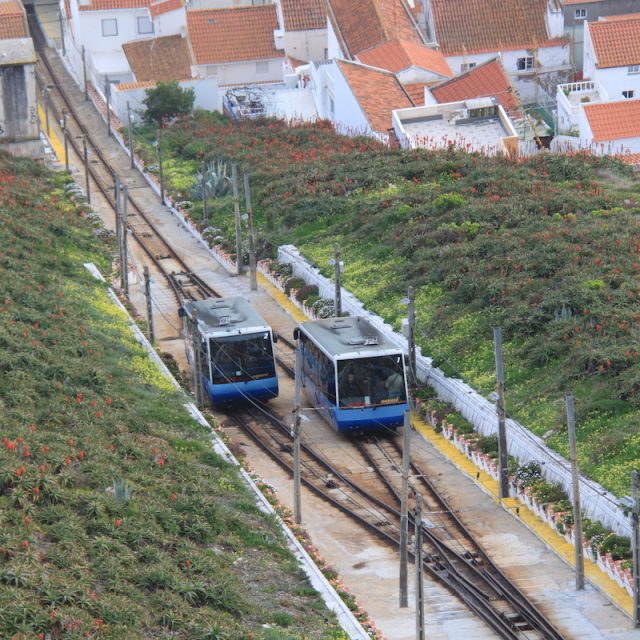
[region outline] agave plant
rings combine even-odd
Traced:
[[[203,199],[203,183],[206,190],[206,198],[215,198],[224,196],[228,193],[230,184],[230,179],[227,173],[227,166],[225,162],[221,160],[209,162],[203,170],[199,171],[196,175],[192,190],[192,196],[194,200],[199,200]]]
[[[127,502],[131,499],[133,491],[132,487],[127,480],[120,478],[114,479],[112,490],[113,488],[113,494],[115,498],[118,502],[122,501]]]

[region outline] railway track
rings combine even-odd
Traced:
[[[29,25],[37,54],[36,77],[41,86],[48,89],[49,114],[59,122],[66,121],[69,145],[81,162],[84,156],[84,140],[93,159],[88,164],[88,170],[94,186],[98,189],[116,215],[115,189],[117,173],[104,151],[79,114],[80,100],[75,98],[65,87],[51,60],[57,55],[47,45],[31,7],[27,7]],[[169,284],[178,305],[186,299],[199,299],[211,296],[219,297],[215,291],[190,270],[185,262],[160,232],[136,197],[129,190],[128,197],[128,231]]]
[[[424,528],[425,548],[424,569],[458,596],[502,638],[513,640],[559,640],[563,638],[514,585],[493,565],[415,464],[411,474],[418,480],[425,500],[428,521]],[[303,445],[303,482],[307,487],[381,537],[397,546],[399,539],[399,491],[397,483],[401,452],[395,442],[379,440],[358,443],[359,453],[384,483],[375,494],[356,484],[315,451]],[[36,74],[39,81],[50,89],[49,112],[58,121],[66,120],[70,146],[81,161],[84,155],[81,140],[85,139],[94,159],[89,164],[90,178],[116,214],[115,193],[116,171],[78,113],[78,103],[64,87],[49,57],[56,55],[47,46],[34,15],[29,13],[29,23],[38,55]],[[134,196],[128,193],[128,226],[130,233],[166,280],[179,306],[187,299],[194,300],[220,295],[196,275],[163,236]],[[252,408],[234,413],[233,420],[282,466],[292,472],[292,448],[289,426],[258,402]],[[280,335],[278,361],[292,378],[295,344]]]

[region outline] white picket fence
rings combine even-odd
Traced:
[[[438,368],[433,367],[431,358],[422,355],[418,347],[417,354],[417,375],[420,380],[430,385],[440,399],[449,403],[471,423],[480,434],[489,435],[497,433],[497,418],[495,405],[461,380],[449,378]],[[571,469],[568,461],[545,445],[543,441],[515,420],[507,419],[507,429],[508,451],[522,464],[535,461],[540,465],[546,480],[562,486],[568,495],[572,497]],[[631,521],[620,507],[618,499],[596,482],[581,476],[580,491],[581,503],[584,511],[590,518],[599,520],[603,525],[621,535],[631,536]],[[311,266],[294,245],[284,245],[279,248],[278,261],[292,265],[293,273],[307,282],[318,286],[320,295],[330,299],[334,298],[334,283],[320,274],[319,269]],[[404,350],[408,350],[407,340],[375,314],[367,310],[357,298],[342,288],[342,309],[353,316],[364,316],[390,341]]]

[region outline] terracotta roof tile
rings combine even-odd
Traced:
[[[582,4],[589,3],[602,2],[607,1],[609,0],[562,0],[563,4],[566,5]]]
[[[423,69],[428,70],[445,77],[452,77],[453,73],[448,63],[441,52],[414,41],[405,41],[394,39],[360,53],[356,56],[362,63],[384,69],[396,73],[414,66]]]
[[[152,0],[91,0],[91,3],[86,5],[79,5],[79,11],[90,11],[113,10],[136,8],[145,8],[149,6]]]
[[[282,11],[285,31],[297,31],[326,29],[327,23],[327,10],[325,0],[280,0]]]
[[[29,34],[26,22],[26,18],[23,7],[17,0],[9,0],[4,2],[0,2],[0,39],[5,39],[28,38]]]
[[[599,21],[610,21],[608,22],[617,21],[623,21],[631,19],[636,19],[640,18],[640,13],[628,13],[626,14],[618,15],[604,16],[599,18]]]
[[[182,0],[159,0],[155,1],[153,0],[149,8],[152,19],[156,18],[158,16],[172,11],[181,9],[184,5]]]
[[[446,56],[476,53],[498,52],[508,50],[554,46],[568,43],[566,38],[553,39],[549,38],[545,20],[547,0],[432,0],[436,39]]]
[[[429,88],[438,83],[432,82],[422,82],[418,83],[413,83],[403,84],[403,87],[411,99],[415,106],[423,106],[425,103],[425,88]]]
[[[389,72],[369,67],[356,63],[339,60],[337,63],[373,130],[385,134],[392,126],[392,118],[391,114],[394,109],[413,107],[413,103],[395,76]]]
[[[583,107],[592,132],[594,142],[603,142],[636,137],[640,137],[640,100],[636,99],[589,105]]]
[[[260,6],[249,6],[231,9],[211,9],[187,11],[187,28],[197,64],[211,64],[285,57],[283,52],[275,49],[274,32],[278,27],[275,4]]]
[[[137,81],[171,81],[191,77],[191,60],[187,40],[179,35],[166,36],[124,43],[122,46],[132,71]]]
[[[623,154],[618,156],[620,160],[624,162],[633,166],[640,167],[640,153],[631,153],[627,154]]]
[[[444,82],[431,89],[431,93],[438,103],[453,102],[481,97],[494,96],[506,110],[516,109],[520,106],[512,86],[499,60],[496,58],[488,62],[473,68],[461,74],[450,80]]]
[[[395,38],[410,41],[422,42],[411,18],[401,0],[328,0],[338,30],[351,56]]]
[[[607,20],[587,23],[592,40],[597,66],[601,68],[607,68],[640,64],[640,19],[628,18],[624,20]]]
[[[141,82],[118,83],[113,85],[113,88],[117,91],[125,91],[137,89],[147,89],[154,88],[158,84],[154,81],[139,81]]]

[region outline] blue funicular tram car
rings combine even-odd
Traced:
[[[244,297],[235,297],[185,302],[182,314],[192,321],[195,311],[201,354],[203,384],[211,404],[215,406],[244,402],[251,399],[267,400],[277,396],[279,390],[273,344],[276,339],[270,327]],[[193,322],[187,322],[187,349],[190,361],[193,362]]]
[[[364,317],[345,317],[324,319],[302,323],[296,331],[295,337],[299,339],[302,359],[302,383],[310,399],[339,432],[358,433],[394,429],[403,425],[404,413],[408,406],[404,359],[403,351],[392,344]]]

